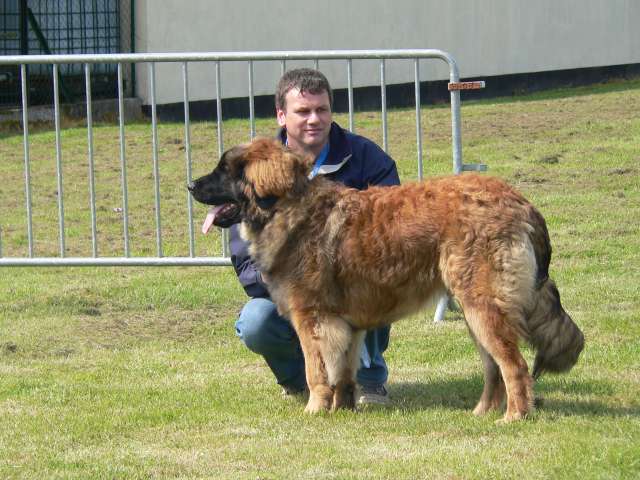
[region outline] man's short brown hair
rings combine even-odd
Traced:
[[[287,71],[280,79],[276,88],[275,101],[276,109],[285,111],[286,107],[286,96],[289,91],[293,89],[298,89],[301,93],[308,92],[312,94],[320,94],[326,91],[329,97],[331,107],[333,102],[333,94],[329,83],[327,79],[320,71],[309,68],[300,68]]]

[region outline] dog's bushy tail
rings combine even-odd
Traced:
[[[535,292],[537,296],[534,310],[527,319],[527,325],[529,333],[529,341],[537,351],[532,372],[533,378],[538,378],[543,372],[553,372],[558,373],[570,370],[575,364],[584,346],[584,335],[563,308],[560,299],[560,294],[554,282],[549,276],[549,267],[552,251],[547,228],[544,219],[537,210],[531,208],[529,221],[533,228],[529,235],[534,249],[537,266],[537,274]]]
[[[529,340],[537,351],[531,376],[536,380],[543,372],[551,372],[558,373],[570,370],[575,365],[584,346],[584,336],[582,332],[562,307],[558,290],[552,279],[548,278],[535,293],[538,295],[537,304],[534,310],[527,320],[529,332]]]

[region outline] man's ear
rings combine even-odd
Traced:
[[[277,108],[276,111],[276,115],[277,121],[280,127],[285,127],[286,125],[286,113],[284,110]]]

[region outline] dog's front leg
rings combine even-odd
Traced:
[[[306,309],[291,309],[291,316],[292,322],[299,337],[305,359],[306,375],[310,393],[309,400],[305,412],[312,413],[330,409],[355,408],[355,377],[359,363],[360,350],[366,331],[354,331],[353,327],[340,317],[320,313]]]
[[[291,321],[299,338],[305,361],[306,378],[309,389],[309,399],[304,412],[315,413],[322,411],[328,411],[332,406],[334,390],[329,383],[326,365],[321,350],[323,339],[323,330],[320,325],[317,313],[308,309],[295,309],[290,310]]]
[[[328,384],[333,391],[333,401],[331,407],[333,411],[342,408],[355,409],[355,377],[359,364],[360,348],[366,332],[354,330],[352,326],[339,316],[319,314],[315,331],[315,340],[317,341]]]

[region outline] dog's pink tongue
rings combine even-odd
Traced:
[[[218,212],[222,209],[223,205],[215,206],[211,208],[208,212],[204,222],[202,226],[202,233],[207,234],[211,228]]]

